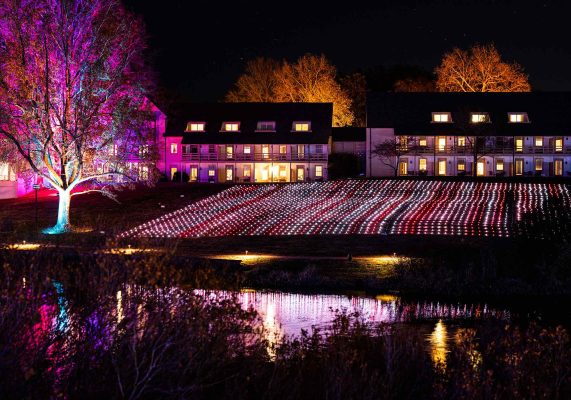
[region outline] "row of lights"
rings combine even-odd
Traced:
[[[345,180],[339,181],[294,184],[290,185],[239,185],[151,221],[122,234],[121,237],[176,237],[189,238],[223,236],[285,235],[404,234],[483,236],[510,236],[515,222],[520,221],[525,214],[540,212],[548,197],[559,195],[568,211],[571,203],[566,185],[515,183],[369,180]]]

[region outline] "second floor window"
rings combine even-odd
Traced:
[[[251,154],[251,147],[249,146],[244,146],[243,153],[246,154]]]
[[[515,151],[518,152],[522,152],[523,150],[523,138],[520,137],[515,139]]]
[[[538,147],[543,147],[543,137],[535,137],[535,146]]]
[[[190,122],[187,124],[186,131],[189,132],[204,132],[205,124],[204,122]]]
[[[139,148],[139,155],[140,157],[144,157],[148,155],[149,149],[149,145],[141,145]]]
[[[232,159],[233,157],[233,146],[226,146],[226,153],[227,159]]]
[[[420,137],[419,140],[419,146],[422,147],[426,147],[427,145],[427,141],[426,137]]]
[[[262,131],[271,132],[275,131],[275,121],[259,121],[257,124],[257,131]]]
[[[555,141],[555,151],[560,152],[563,150],[563,139],[561,138],[556,138]]]
[[[323,145],[316,145],[316,153],[318,154],[322,154],[323,152]]]
[[[171,143],[170,150],[171,150],[171,154],[176,154],[178,149],[177,143]]]
[[[508,113],[508,119],[509,123],[522,123],[529,122],[528,116],[527,113]]]
[[[472,113],[471,116],[471,122],[474,123],[478,123],[489,122],[489,115],[486,113]]]
[[[307,121],[297,121],[293,123],[293,131],[298,132],[307,132],[311,130],[311,122]]]
[[[457,139],[457,146],[460,147],[465,147],[466,145],[466,137],[462,136],[459,136]]]
[[[447,123],[452,122],[451,116],[449,112],[436,112],[432,113],[432,122],[439,123]]]
[[[238,122],[224,122],[222,126],[222,130],[228,132],[235,132],[239,131],[240,123]]]

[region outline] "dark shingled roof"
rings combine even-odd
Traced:
[[[331,134],[332,114],[332,103],[202,103],[189,105],[183,118],[169,120],[166,131],[165,136],[183,136],[182,144],[237,144],[241,143],[256,144],[326,144]],[[256,132],[257,121],[276,121],[276,132]],[[311,132],[291,132],[293,121],[311,121]],[[206,123],[205,132],[183,132],[190,121]],[[240,122],[240,132],[220,132],[223,122]]]
[[[365,142],[366,140],[366,127],[333,127],[332,130],[332,138],[333,142],[356,142],[360,141]]]
[[[369,128],[395,128],[395,135],[464,135],[468,133],[497,136],[569,135],[571,131],[571,92],[530,92],[528,93],[372,93],[368,95],[367,112],[367,124]],[[469,124],[470,112],[488,112],[491,123]],[[453,123],[431,123],[432,112],[451,112]],[[508,123],[508,112],[527,112],[530,123]]]

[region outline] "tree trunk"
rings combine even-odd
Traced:
[[[58,190],[59,198],[57,223],[53,227],[45,229],[42,233],[51,234],[59,234],[71,231],[72,227],[69,221],[69,212],[71,196],[71,192],[68,188],[67,190]]]

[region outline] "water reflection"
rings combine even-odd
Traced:
[[[359,312],[368,323],[392,323],[431,320],[441,320],[440,331],[446,329],[442,321],[449,320],[470,320],[490,318],[505,320],[510,320],[510,313],[505,310],[490,309],[486,305],[472,304],[447,304],[436,302],[411,302],[392,295],[381,295],[373,298],[337,295],[315,295],[275,292],[258,292],[249,290],[238,293],[237,297],[244,308],[252,307],[260,314],[270,330],[275,333],[279,330],[287,335],[298,335],[302,329],[309,329],[313,326],[326,328],[334,318],[336,311]],[[229,296],[229,292],[217,291],[209,294],[220,296]],[[196,293],[204,293],[202,290]]]
[[[448,351],[448,334],[446,326],[441,319],[435,325],[433,332],[430,335],[428,340],[430,344],[430,349],[432,360],[436,368],[441,369],[446,369],[446,360]]]

